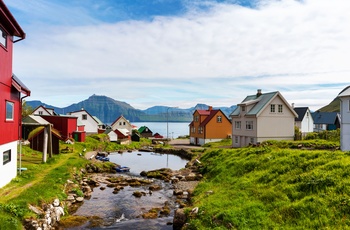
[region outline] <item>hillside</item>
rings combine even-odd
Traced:
[[[350,158],[348,153],[331,150],[314,150],[292,149],[274,146],[270,144],[269,146],[243,148],[239,149],[220,149],[208,151],[200,158],[204,179],[196,188],[192,207],[199,207],[198,216],[191,221],[189,229],[349,229],[350,193],[349,188]],[[339,143],[318,140],[307,143],[315,146],[338,146]],[[300,143],[291,142],[296,146]]]
[[[98,117],[103,123],[110,124],[114,122],[121,114],[132,122],[138,122],[142,121],[147,122],[153,121],[154,122],[168,121],[175,122],[188,122],[192,121],[192,114],[197,109],[208,109],[208,105],[202,104],[197,104],[196,106],[186,109],[175,108],[166,106],[156,106],[143,110],[136,109],[127,103],[115,100],[106,96],[92,95],[87,99],[63,108],[61,108],[51,105],[46,104],[40,101],[27,101],[26,103],[34,109],[41,105],[47,108],[52,108],[57,114],[66,114],[69,112],[77,111],[83,108],[93,116]],[[235,106],[229,107],[220,107],[215,109],[220,109],[228,116],[234,110]]]
[[[334,100],[327,105],[319,109],[320,112],[340,112],[340,100],[339,98],[335,98]]]

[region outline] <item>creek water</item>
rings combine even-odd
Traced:
[[[103,219],[103,225],[98,227],[88,227],[89,223],[85,225],[74,228],[69,228],[70,230],[81,229],[161,229],[168,230],[173,229],[171,224],[173,220],[174,211],[176,207],[175,198],[173,195],[172,184],[155,179],[153,183],[161,185],[162,189],[158,191],[154,191],[150,194],[147,186],[141,187],[134,187],[126,186],[116,194],[112,194],[114,189],[101,184],[105,189],[101,191],[100,187],[94,188],[91,198],[85,201],[79,208],[74,215],[87,216],[97,216]],[[109,155],[110,161],[120,165],[130,167],[130,172],[126,173],[116,173],[119,175],[123,175],[127,177],[139,177],[141,171],[146,171],[163,168],[169,168],[174,170],[183,169],[188,161],[177,156],[168,154],[160,154],[152,152],[144,152],[134,151],[130,153],[126,152],[121,154],[117,153],[112,153]],[[170,216],[154,219],[143,219],[141,215],[146,212],[155,207],[162,207],[167,203],[171,210]],[[146,194],[138,199],[132,195],[134,191],[140,191]]]

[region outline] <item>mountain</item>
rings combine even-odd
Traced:
[[[194,107],[187,109],[182,109],[174,107],[162,106],[156,106],[143,110],[136,109],[127,103],[115,100],[106,96],[93,95],[85,100],[63,108],[61,108],[46,104],[39,101],[28,101],[25,103],[34,109],[41,105],[47,108],[55,109],[53,110],[59,114],[65,114],[83,109],[89,112],[93,116],[97,117],[106,124],[110,124],[116,120],[121,114],[132,122],[138,122],[142,121],[147,122],[151,121],[156,122],[166,121],[173,122],[191,122],[193,113],[197,109],[208,109],[209,106],[204,104],[198,104]],[[236,106],[232,106],[230,107],[218,107],[213,109],[220,109],[228,116],[234,110]]]
[[[318,111],[323,112],[340,112],[340,100],[338,97],[336,98],[331,102],[327,105],[319,109]]]

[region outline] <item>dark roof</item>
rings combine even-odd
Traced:
[[[14,74],[12,74],[12,84],[19,92],[24,93],[28,96],[30,96],[31,91],[30,91],[28,87],[25,86],[23,82],[21,82],[21,80]]]
[[[138,129],[139,133],[143,133],[145,131],[151,133],[153,132],[146,126],[143,126]]]
[[[293,109],[295,110],[294,111],[298,114],[298,117],[295,118],[295,121],[302,121],[305,116],[306,112],[308,111],[308,107],[297,107]]]
[[[24,32],[5,4],[4,3],[3,1],[0,1],[0,18],[2,26],[10,33],[10,35],[19,37],[21,38],[20,40],[25,38],[25,34]]]
[[[314,119],[314,124],[335,124],[338,117],[339,116],[337,112],[321,112],[317,111],[317,112],[312,113],[313,121]]]

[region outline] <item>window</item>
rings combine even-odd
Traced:
[[[203,133],[203,127],[200,126],[198,129],[198,133],[201,134]]]
[[[194,117],[194,121],[197,122],[199,121],[199,116],[197,115],[195,116]]]
[[[242,112],[246,111],[245,110],[245,106],[241,106]]]
[[[241,129],[241,121],[235,121],[235,129]]]
[[[271,104],[270,107],[270,111],[271,113],[275,113],[275,104]]]
[[[0,40],[0,44],[5,47],[7,47],[7,35],[5,31],[0,27],[0,34],[1,32]]]
[[[8,151],[3,152],[3,165],[4,165],[11,161],[11,150],[6,150]]]
[[[348,111],[350,111],[350,99],[348,102]]]
[[[222,122],[222,116],[217,116],[217,122],[220,123]]]
[[[252,130],[253,128],[253,121],[246,121],[246,129],[248,130]]]
[[[238,144],[238,136],[235,136],[235,144]]]
[[[120,127],[122,124],[122,122],[119,122]]]
[[[82,120],[87,120],[87,115],[86,114],[82,114]]]
[[[43,115],[43,111],[39,111],[39,113],[38,111],[39,115]]]
[[[253,144],[254,144],[254,138],[250,138],[250,143]]]
[[[14,103],[9,101],[6,101],[6,121],[13,121],[14,119]]]
[[[284,105],[280,104],[278,106],[278,113],[283,113],[283,106]]]
[[[124,127],[126,124],[126,122],[123,122]]]

